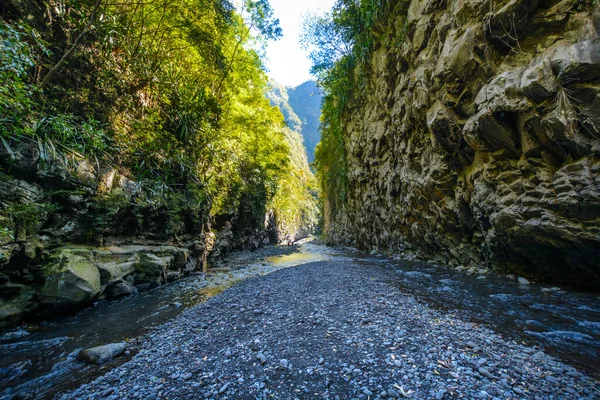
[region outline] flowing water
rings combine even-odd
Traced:
[[[488,326],[505,337],[530,345],[535,344],[543,346],[547,352],[560,358],[565,362],[585,371],[596,379],[600,379],[600,294],[582,291],[563,289],[547,284],[521,284],[513,277],[491,273],[483,275],[460,272],[451,268],[420,262],[392,261],[384,258],[368,257],[355,259],[367,267],[375,263],[391,270],[395,277],[390,283],[436,308],[455,313],[465,319]]]
[[[600,298],[597,294],[567,290],[550,290],[548,286],[534,284],[523,286],[513,279],[498,275],[471,275],[448,268],[419,262],[396,261],[381,257],[366,256],[350,252],[341,252],[307,242],[301,245],[299,253],[270,257],[261,262],[245,266],[222,268],[205,276],[200,274],[133,296],[116,301],[99,302],[92,307],[76,314],[36,325],[25,326],[0,336],[0,399],[28,395],[34,398],[49,398],[65,390],[76,387],[128,360],[132,354],[100,366],[90,366],[75,360],[80,349],[139,337],[153,328],[173,318],[186,308],[197,304],[235,282],[284,268],[315,261],[354,260],[368,267],[375,264],[389,270],[393,277],[390,283],[437,308],[456,313],[466,319],[484,324],[507,337],[522,342],[541,345],[549,352],[599,378],[600,352]]]
[[[269,273],[279,269],[308,262],[323,260],[327,257],[309,250],[314,246],[308,243],[301,253],[269,257],[263,262],[219,268],[205,276],[201,273],[152,290],[118,300],[103,301],[74,315],[55,319],[35,325],[31,325],[0,335],[0,399],[10,399],[14,397],[50,398],[59,393],[82,384],[127,361],[132,355],[120,358],[101,366],[87,365],[76,359],[80,349],[123,341],[141,336],[153,328],[179,315],[184,309],[200,303],[208,297],[219,293],[228,286],[244,279]]]

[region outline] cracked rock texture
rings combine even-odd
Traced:
[[[392,252],[417,251],[423,256],[453,265],[491,266],[528,276],[582,286],[600,288],[600,10],[596,2],[558,1],[414,0],[408,4],[398,1],[383,24],[385,33],[379,37],[370,61],[366,90],[358,91],[354,108],[344,121],[349,187],[346,209],[331,211],[326,230],[329,241],[337,243],[355,243],[358,247]]]

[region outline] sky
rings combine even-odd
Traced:
[[[269,71],[268,75],[273,79],[286,86],[297,86],[310,79],[315,79],[310,74],[311,63],[308,58],[308,54],[300,48],[299,40],[302,18],[308,11],[328,11],[333,5],[335,0],[270,0],[269,2],[274,12],[275,17],[279,19],[284,36],[275,42],[270,40],[267,49],[267,60],[266,65]]]

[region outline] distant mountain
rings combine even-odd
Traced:
[[[315,148],[320,139],[319,131],[321,108],[322,94],[317,86],[315,81],[308,81],[294,88],[283,86],[273,81],[270,82],[272,88],[269,94],[272,104],[279,106],[290,128],[301,133],[306,147],[309,164],[314,161]]]

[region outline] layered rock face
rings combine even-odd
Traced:
[[[120,173],[117,168],[84,159],[72,160],[67,164],[61,156],[50,160],[42,159],[37,143],[22,143],[0,144],[0,263],[0,328],[13,325],[29,315],[62,312],[84,307],[100,299],[118,298],[160,285],[198,270],[205,270],[209,262],[220,258],[234,249],[244,247],[255,249],[268,243],[276,228],[245,223],[247,219],[242,209],[236,216],[222,215],[223,221],[211,221],[208,210],[189,204],[174,210],[179,205],[161,203],[145,188]]]
[[[408,249],[449,265],[488,266],[575,285],[600,288],[600,11],[595,2],[542,0],[450,0],[446,1],[414,0],[408,4],[397,4],[387,19],[371,59],[367,90],[357,95],[357,105],[344,123],[350,191],[346,209],[331,220],[327,228],[331,241],[354,242],[362,248],[396,252]]]

